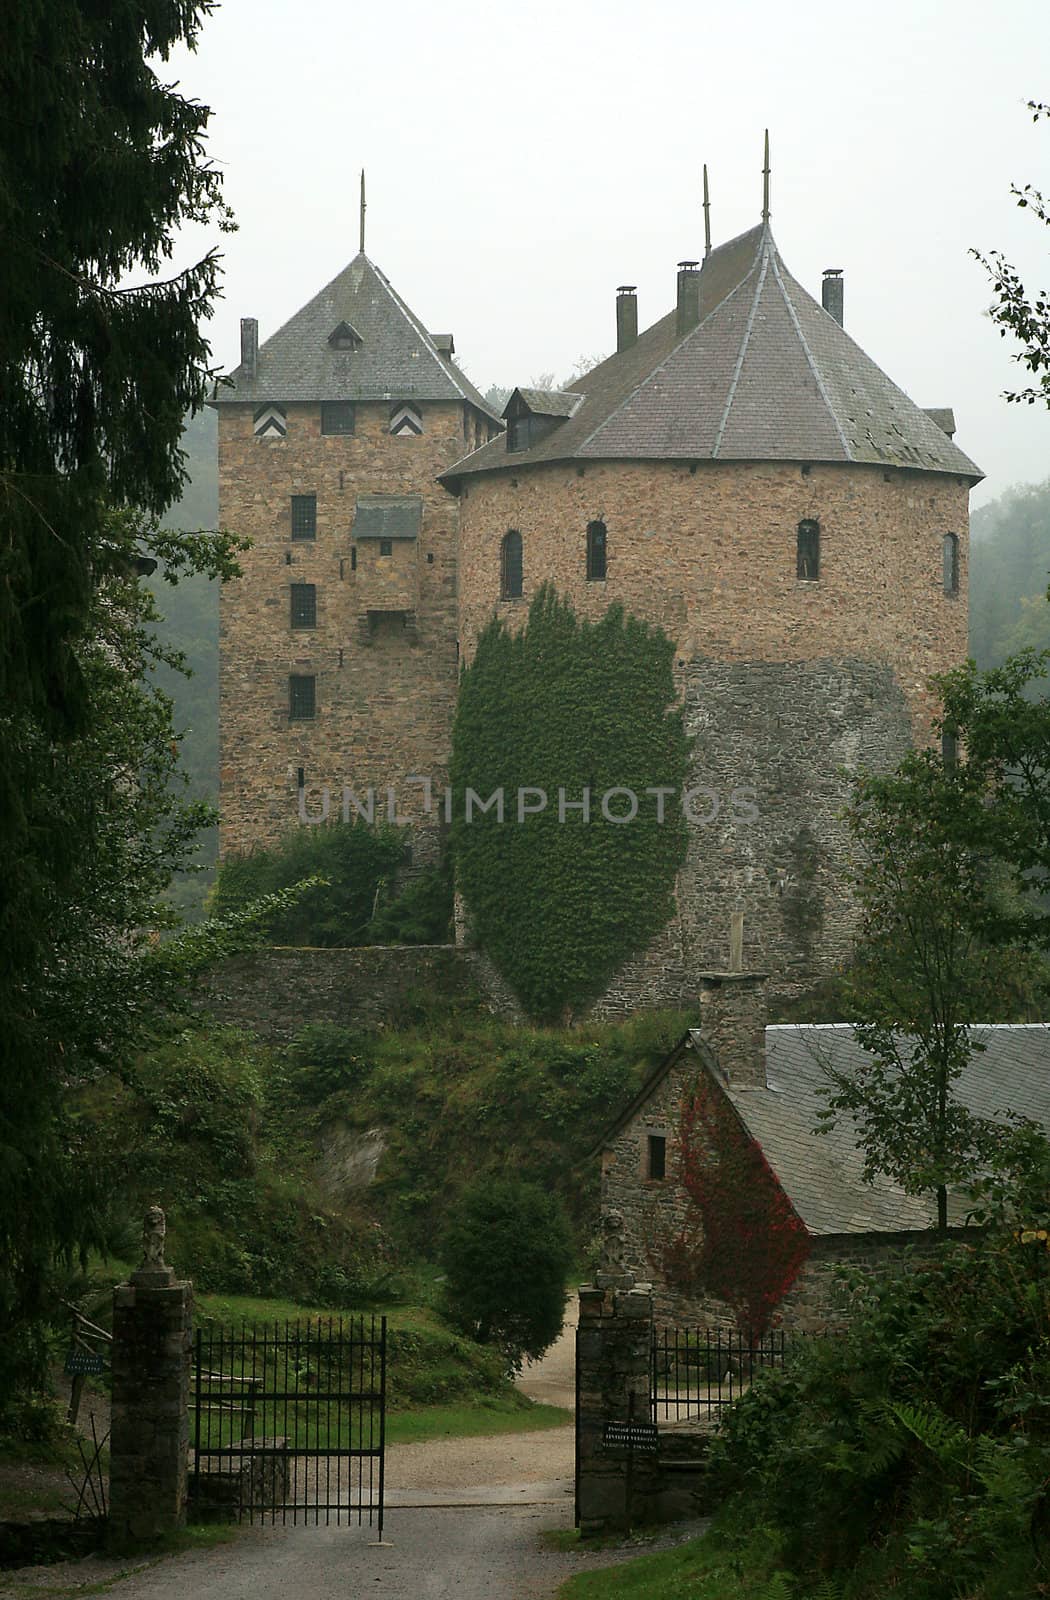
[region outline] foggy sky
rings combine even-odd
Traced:
[[[162,76],[214,108],[208,152],[223,171],[240,230],[228,239],[194,228],[179,243],[180,266],[217,241],[225,254],[225,295],[209,328],[216,364],[227,370],[237,363],[239,317],[258,316],[263,341],[357,253],[359,168],[368,169],[367,251],[431,331],[454,333],[458,360],[477,385],[521,383],[613,350],[615,286],[637,283],[643,327],[671,307],[677,261],[703,256],[700,163],[709,164],[715,245],[760,220],[763,128],[772,134],[772,229],[789,268],[818,299],[822,268],[844,268],[846,329],[920,406],[954,406],[960,445],[989,475],[973,496],[977,505],[1012,484],[1050,476],[1050,411],[1007,406],[1000,392],[1025,380],[991,321],[989,281],[967,250],[1001,249],[1034,288],[1050,284],[1050,232],[1009,196],[1011,182],[1050,189],[1050,123],[1033,124],[1026,99],[1050,99],[1050,4],[1045,0],[881,0],[877,3],[753,0],[713,8],[671,0],[547,0],[371,6],[328,0],[227,0],[205,24],[198,50],[159,67]]]

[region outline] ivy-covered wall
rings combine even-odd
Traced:
[[[688,741],[673,687],[673,644],[661,631],[612,608],[597,622],[583,620],[546,588],[534,600],[525,626],[515,634],[497,620],[481,635],[473,662],[463,674],[454,728],[451,770],[454,799],[452,842],[457,878],[476,938],[535,1019],[565,1019],[598,997],[627,958],[647,945],[673,915],[676,872],[686,856],[687,828],[680,802],[688,766]]]

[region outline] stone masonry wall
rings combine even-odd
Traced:
[[[240,558],[244,577],[224,586],[220,609],[220,792],[223,852],[271,842],[298,822],[298,768],[304,768],[306,810],[319,815],[322,786],[330,786],[332,812],[338,813],[344,783],[363,799],[367,788],[395,787],[397,815],[419,820],[433,854],[433,828],[421,813],[422,791],[402,782],[413,774],[444,782],[457,677],[456,578],[457,505],[434,478],[468,449],[464,428],[473,429],[474,408],[451,402],[420,403],[424,433],[395,437],[389,434],[389,403],[356,406],[356,432],[351,436],[322,436],[319,405],[288,405],[285,439],[255,438],[252,405],[219,406],[219,489],[221,525],[252,539],[254,547]],[[381,556],[378,541],[350,537],[358,493],[419,495],[424,503],[419,541],[394,540],[391,555]],[[290,721],[288,675],[316,676],[316,719]],[[290,584],[316,585],[317,626],[310,630],[290,627]],[[317,538],[291,540],[291,497],[311,493],[317,496]],[[377,819],[385,816],[385,798],[379,797]]]
[[[928,677],[965,659],[968,484],[951,476],[859,466],[718,463],[645,462],[511,469],[465,484],[461,505],[459,631],[464,660],[470,660],[479,631],[494,613],[519,626],[540,583],[550,580],[584,617],[598,618],[614,600],[676,638],[676,682],[694,744],[689,784],[696,787],[688,858],[678,876],[676,915],[650,948],[627,962],[593,1012],[608,1017],[645,1005],[686,1003],[693,972],[727,965],[730,913],[745,914],[745,965],[767,968],[781,994],[796,994],[848,957],[856,919],[846,884],[847,833],[841,815],[853,771],[890,769],[914,740],[927,738],[934,709]],[[518,601],[499,601],[499,542],[509,526],[524,536],[524,596]],[[815,583],[796,579],[796,525],[813,517],[821,526],[821,576]],[[585,524],[599,516],[608,527],[608,578],[594,583],[585,578]],[[961,584],[957,597],[943,594],[942,540],[949,531],[960,536]]]
[[[403,1024],[420,993],[429,990],[450,998],[482,996],[496,1014],[521,1021],[520,1008],[481,952],[449,946],[413,946],[346,949],[274,948],[227,959],[210,970],[198,992],[198,1005],[221,1022],[246,1028],[275,1043],[286,1043],[306,1024],[327,1022],[356,1027]]]

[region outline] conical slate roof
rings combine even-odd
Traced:
[[[215,389],[214,403],[397,400],[466,400],[492,418],[497,415],[448,355],[441,354],[431,336],[372,261],[362,252],[258,349],[255,376],[249,376],[241,365]]]
[[[767,224],[760,225],[711,252],[699,273],[700,319],[684,336],[677,333],[674,310],[639,336],[634,344],[572,382],[583,398],[570,417],[529,450],[510,452],[503,434],[444,473],[451,486],[467,475],[539,461],[600,458],[775,461],[854,462],[946,472],[977,480],[983,475],[934,420],[910,400],[787,271]]]

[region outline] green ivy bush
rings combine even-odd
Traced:
[[[534,1018],[563,1019],[596,997],[627,958],[647,945],[672,916],[675,875],[686,854],[687,828],[680,804],[690,750],[672,678],[674,644],[661,632],[612,607],[598,623],[582,620],[546,586],[533,601],[525,627],[514,635],[497,618],[481,635],[473,662],[461,678],[453,735],[451,778],[454,794],[452,841],[456,873],[479,940]],[[634,821],[612,822],[601,815],[601,796],[616,788],[632,790],[640,802]],[[468,788],[485,801],[502,788],[507,810],[501,824],[494,809],[465,821]],[[517,792],[530,787],[547,792],[548,809],[517,820]],[[570,804],[590,790],[591,816],[570,809],[559,822],[558,789]],[[648,787],[671,789],[662,824]],[[610,800],[609,810],[627,812],[629,800]]]
[[[1050,1561],[1050,1270],[1046,1233],[1033,1231],[944,1248],[934,1261],[855,1291],[855,1317],[843,1336],[803,1341],[785,1370],[764,1372],[723,1420],[712,1463],[712,1474],[735,1493],[722,1518],[749,1538],[757,1512],[776,1531],[784,1560],[805,1593],[819,1578],[837,1582],[844,1600],[874,1600],[890,1593],[902,1600],[1004,1600],[1041,1593]]]
[[[425,871],[398,888],[398,881],[407,860],[405,831],[392,825],[370,826],[356,818],[353,822],[296,827],[275,846],[227,856],[221,865],[209,903],[210,914],[220,917],[239,912],[263,896],[285,890],[308,879],[320,880],[269,921],[267,937],[275,945],[334,947],[382,944],[442,943],[448,939],[452,912],[451,872],[447,864]]]

